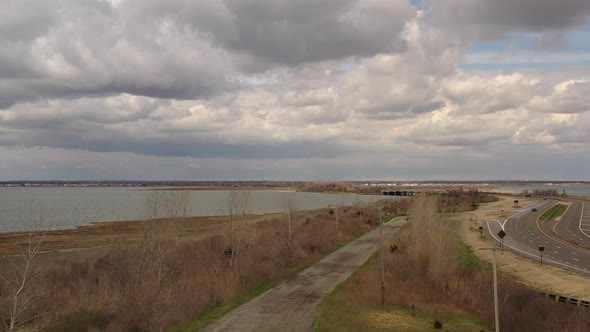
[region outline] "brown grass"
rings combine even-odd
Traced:
[[[30,293],[43,294],[35,304],[27,308],[25,318],[35,318],[28,323],[27,328],[34,329],[43,327],[50,330],[99,329],[107,331],[143,331],[168,330],[193,318],[209,307],[230,302],[251,288],[309,264],[340,245],[377,226],[378,216],[374,209],[364,208],[361,223],[356,208],[347,207],[340,211],[338,232],[334,231],[334,214],[328,209],[296,213],[292,244],[288,243],[283,216],[277,214],[259,218],[247,224],[237,265],[230,269],[227,252],[229,236],[226,223],[216,224],[203,236],[195,236],[193,227],[185,227],[180,242],[171,246],[170,255],[158,255],[158,245],[142,246],[139,224],[128,223],[130,230],[119,236],[108,233],[110,244],[88,250],[49,253],[41,256],[38,263],[40,273],[29,289]],[[19,257],[7,256],[0,260],[0,274],[10,279],[9,271],[19,264]],[[11,287],[5,280],[0,278],[0,311],[8,304]],[[4,239],[5,248],[18,249],[21,244],[16,244]],[[161,239],[154,237],[154,243],[163,243]],[[97,242],[101,243],[99,234],[94,233]],[[139,266],[140,257],[147,262]],[[53,250],[61,248],[55,242]],[[142,254],[141,248],[148,248],[147,252]],[[402,208],[391,208],[403,213]]]
[[[391,242],[398,248],[385,256],[386,275],[385,300],[385,308],[413,308],[421,315],[433,317],[468,314],[477,317],[489,328],[494,327],[493,288],[492,270],[490,266],[477,258],[469,248],[463,246],[456,232],[458,219],[440,218],[431,212],[436,211],[435,203],[423,201],[410,210],[411,222],[396,234]],[[590,331],[590,319],[587,308],[581,308],[571,305],[552,302],[539,293],[503,274],[499,274],[500,327],[502,331]],[[379,287],[381,276],[379,256],[375,256],[365,269],[356,274],[344,284],[336,297],[337,303],[381,310],[381,296]],[[340,323],[346,325],[346,320]]]

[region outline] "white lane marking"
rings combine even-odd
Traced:
[[[585,203],[582,201],[581,200],[582,208],[580,216],[580,219],[579,228],[581,232],[582,233],[588,237],[590,237],[590,235],[583,230],[582,229],[582,222],[584,217],[584,213]]]
[[[560,254],[556,251],[553,251],[553,253],[558,254]]]
[[[577,255],[577,253],[575,252],[570,252],[574,255]]]
[[[590,271],[583,267],[579,267],[576,265],[571,265],[567,263],[560,259],[559,258],[559,262],[550,259],[546,259],[545,262],[556,264],[556,265],[575,270],[587,273]],[[522,250],[516,248],[508,244],[504,244],[504,246],[527,256],[529,256],[535,259],[538,257],[536,254],[532,254]],[[489,220],[486,220],[486,225],[487,223],[488,230],[493,238],[495,240],[499,243],[501,243],[500,239],[495,236],[492,232],[490,227]],[[492,220],[497,222],[502,229],[504,229],[505,223],[513,217],[508,217],[503,223],[498,220]],[[526,228],[530,233],[530,228],[526,224]],[[545,244],[549,244],[549,241],[544,240]],[[528,212],[528,209],[524,210],[520,212]],[[559,254],[555,250],[554,253]]]
[[[556,246],[556,248],[561,249],[561,247],[560,246]]]
[[[572,258],[573,260],[578,261],[580,260],[576,258]]]

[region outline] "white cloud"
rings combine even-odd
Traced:
[[[559,18],[542,26],[536,19],[519,23],[516,19],[527,13],[515,13],[502,26],[482,17],[479,35],[457,32],[473,28],[471,18],[460,13],[440,12],[437,4],[432,10],[418,13],[408,2],[399,0],[289,1],[135,1],[89,2],[62,1],[46,8],[32,4],[33,11],[10,1],[14,16],[36,23],[24,32],[16,19],[0,22],[0,80],[0,178],[149,178],[160,179],[287,178],[420,178],[501,177],[514,178],[520,175],[587,176],[581,161],[560,173],[552,172],[557,162],[547,162],[546,148],[562,160],[589,159],[579,154],[590,140],[587,128],[590,123],[588,70],[579,69],[554,72],[526,71],[460,71],[463,62],[490,61],[465,54],[471,42],[479,38],[521,31],[563,31],[572,25]],[[511,6],[504,0],[495,5],[473,0],[444,0],[450,7],[459,6],[477,17],[483,8],[498,16]],[[579,15],[566,10],[559,14],[577,21]],[[584,17],[585,4],[570,2]],[[494,169],[488,167],[499,159],[506,162]],[[521,168],[534,166],[535,175]],[[35,165],[46,166],[41,175]],[[520,7],[530,0],[517,0]]]

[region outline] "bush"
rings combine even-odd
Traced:
[[[443,323],[437,319],[435,319],[435,321],[433,323],[433,328],[436,329],[442,329],[443,327]]]
[[[107,324],[107,319],[97,312],[80,309],[64,315],[53,324],[46,328],[46,332],[87,332],[88,330],[95,329],[102,330]]]

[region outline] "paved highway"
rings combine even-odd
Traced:
[[[577,200],[572,200],[571,204],[559,222],[553,224],[551,228],[552,230],[565,240],[581,246],[590,249],[590,216],[584,218],[585,202]]]
[[[486,220],[490,234],[499,241],[498,233],[502,228],[507,235],[504,239],[505,246],[522,255],[539,260],[539,246],[544,246],[543,262],[581,273],[590,275],[590,250],[582,248],[579,244],[587,244],[590,249],[590,237],[583,233],[583,229],[590,229],[590,217],[583,212],[584,203],[580,201],[574,201],[559,223],[548,223],[544,225],[538,218],[548,209],[555,204],[556,200],[543,200],[523,209],[504,221],[492,220]],[[538,211],[531,211],[534,207]],[[577,244],[571,243],[574,239]],[[584,222],[588,219],[587,224]]]

